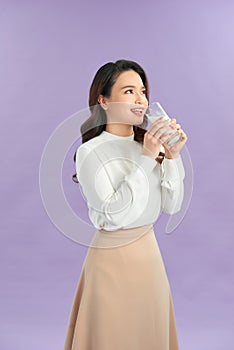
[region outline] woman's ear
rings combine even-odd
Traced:
[[[99,95],[98,100],[98,102],[104,110],[107,110],[108,109],[107,98],[104,96],[103,95]]]

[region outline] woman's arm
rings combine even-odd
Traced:
[[[164,157],[164,159],[161,165],[161,173],[162,175],[161,180],[162,198],[162,202],[161,206],[163,211],[168,214],[175,214],[180,210],[184,195],[184,185],[183,180],[185,176],[185,173],[183,164],[182,159],[180,155],[173,159],[169,159]]]
[[[76,170],[78,179],[82,189],[83,194],[87,201],[88,206],[97,212],[107,220],[110,224],[120,226],[129,225],[141,216],[148,203],[150,190],[149,185],[148,176],[156,165],[156,161],[146,155],[141,155],[140,164],[135,164],[133,171],[126,175],[117,183],[113,184],[109,175],[115,169],[110,165],[115,163],[115,159],[111,160],[103,164],[98,155],[95,149],[90,149],[87,145],[82,145],[77,149],[76,160]]]

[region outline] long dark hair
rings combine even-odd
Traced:
[[[98,97],[102,95],[109,98],[111,94],[112,88],[120,74],[126,71],[133,70],[140,75],[141,78],[146,91],[145,92],[148,101],[149,99],[149,90],[148,81],[146,75],[144,71],[140,65],[133,61],[125,60],[119,60],[114,63],[112,62],[107,63],[100,67],[95,76],[91,85],[89,95],[89,106],[91,114],[89,118],[81,125],[80,129],[82,137],[82,143],[84,143],[100,134],[105,130],[107,121],[106,114],[104,110],[101,106],[98,101]],[[144,136],[148,122],[148,119],[146,115],[144,115],[143,122],[139,125],[133,125],[134,136],[134,140],[138,142],[143,144]],[[163,161],[164,153],[160,152],[158,157],[154,158],[160,163]],[[77,177],[75,173],[72,177],[74,182],[78,183]],[[76,160],[76,151],[74,157],[74,163]]]

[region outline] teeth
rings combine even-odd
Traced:
[[[142,112],[143,110],[144,109],[136,108],[134,109],[132,109],[132,111],[137,112]]]

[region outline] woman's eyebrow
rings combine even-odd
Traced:
[[[123,89],[130,88],[136,88],[136,86],[132,85],[129,85],[122,87],[121,90]],[[142,85],[142,89],[145,89],[144,85],[143,87]]]

